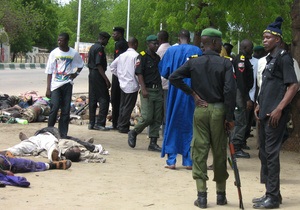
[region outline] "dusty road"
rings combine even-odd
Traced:
[[[145,133],[139,135],[136,148],[132,150],[127,144],[127,135],[114,131],[104,132],[87,130],[87,125],[79,125],[71,124],[69,134],[81,138],[94,137],[97,144],[101,143],[110,153],[107,157],[107,162],[103,164],[91,163],[74,163],[70,169],[65,171],[57,170],[36,173],[18,174],[26,177],[31,183],[30,188],[21,188],[8,186],[1,189],[0,200],[1,209],[24,210],[56,209],[71,210],[83,209],[96,210],[139,210],[143,209],[164,210],[187,210],[198,209],[192,205],[196,197],[196,187],[190,171],[180,167],[181,159],[178,160],[178,170],[164,169],[165,159],[161,158],[159,153],[146,151],[149,141]],[[300,184],[299,167],[299,154],[290,152],[281,152],[281,192],[283,196],[283,203],[281,209],[300,210],[299,193]],[[252,209],[251,201],[253,197],[262,195],[265,187],[259,183],[259,170],[260,166],[255,147],[255,140],[249,140],[251,159],[238,159],[238,163],[242,185],[242,190],[245,209]],[[28,125],[9,124],[0,124],[1,135],[0,140],[0,148],[4,149],[19,142],[17,134],[21,131],[31,136],[38,129],[44,127],[46,123],[33,123]],[[222,207],[216,205],[215,190],[215,183],[211,181],[213,173],[209,170],[208,193],[208,209],[238,209],[238,201],[237,190],[233,183],[233,171],[229,169],[230,177],[227,183],[227,191],[228,205]],[[36,160],[48,161],[40,158],[32,158]],[[211,157],[209,157],[209,163],[211,163]]]

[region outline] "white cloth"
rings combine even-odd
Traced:
[[[172,46],[168,43],[162,43],[159,47],[156,53],[157,54],[159,55],[161,59],[162,59],[165,53],[169,47],[170,47]],[[163,77],[161,77],[162,83],[162,87],[164,90],[168,90],[169,82],[168,80]]]
[[[168,43],[162,43],[157,50],[156,55],[157,53],[160,57],[162,60],[162,58],[169,47],[170,47],[172,46]]]
[[[252,57],[250,60],[251,65],[252,63],[253,71],[253,78],[254,80],[253,87],[250,89],[249,94],[251,101],[255,102],[254,101],[254,100],[256,89],[256,81],[257,75],[258,65],[258,61],[259,59]]]
[[[120,87],[124,93],[133,93],[138,91],[139,89],[139,85],[137,77],[135,74],[135,68],[137,57],[139,54],[132,48],[128,48],[125,52],[120,55],[112,62],[110,66],[111,70],[112,73],[117,76],[120,84]]]
[[[54,149],[58,150],[57,143],[58,145],[58,139],[48,132],[40,134],[36,135],[38,136],[33,136],[27,139],[22,141],[18,144],[14,146],[7,149],[6,150],[11,152],[12,154],[17,156],[28,155],[37,155],[42,151],[46,150],[48,159],[52,162],[52,153]]]
[[[50,53],[45,71],[46,74],[52,74],[51,88],[51,92],[52,91],[68,83],[73,82],[67,75],[73,73],[74,68],[83,68],[84,64],[84,63],[79,53],[74,49],[70,47],[68,52],[65,52],[61,50],[57,47]]]
[[[98,149],[102,148],[101,151],[97,150],[98,151],[92,152],[88,151],[84,146],[72,140],[65,139],[61,139],[58,143],[58,146],[61,154],[65,154],[66,151],[70,148],[75,146],[79,148],[80,150],[80,161],[82,161],[90,163],[105,163],[106,161],[106,159],[102,156],[108,154],[108,151],[105,150],[102,146],[103,145],[97,145]]]
[[[257,76],[257,85],[260,91],[262,80],[262,73],[265,68],[267,62],[266,60],[266,56],[263,57],[258,60]]]

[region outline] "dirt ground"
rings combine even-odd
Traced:
[[[1,209],[24,210],[56,209],[71,210],[81,209],[98,210],[135,210],[148,209],[163,210],[168,209],[177,210],[198,209],[193,204],[197,194],[191,171],[181,167],[181,158],[178,159],[177,170],[164,169],[165,158],[161,158],[159,153],[146,151],[149,141],[145,132],[139,135],[136,148],[132,149],[127,144],[127,135],[112,131],[105,132],[88,130],[86,125],[70,124],[69,135],[81,138],[94,137],[96,144],[102,144],[109,153],[106,163],[74,163],[69,170],[54,170],[36,173],[18,174],[26,177],[31,184],[29,188],[23,188],[8,186],[1,188],[0,201]],[[297,153],[282,151],[281,156],[281,192],[283,196],[283,204],[279,207],[283,209],[300,209],[299,194],[300,184],[299,165],[300,157]],[[245,209],[252,209],[251,198],[264,195],[264,185],[259,184],[259,174],[260,164],[254,138],[249,140],[251,159],[238,159],[238,164],[241,180],[244,205]],[[0,149],[4,149],[19,142],[17,134],[21,131],[31,136],[36,130],[46,126],[46,123],[32,123],[28,125],[12,124],[0,124],[1,135],[0,139]],[[239,209],[237,190],[234,184],[233,171],[228,167],[230,176],[227,183],[227,192],[228,206],[216,206],[215,184],[212,180],[213,172],[209,170],[208,193],[208,209]],[[48,161],[45,159],[32,157],[36,160]],[[212,162],[210,155],[208,163]]]

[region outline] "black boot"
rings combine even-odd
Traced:
[[[226,193],[224,192],[217,192],[217,205],[226,205],[227,204]]]
[[[198,197],[196,201],[195,199],[194,205],[198,207],[203,209],[206,208],[207,208],[207,192],[199,192],[198,190],[198,195],[197,195]]]
[[[161,146],[160,148],[157,144],[157,138],[151,137],[150,139],[150,143],[148,147],[148,151],[152,151],[161,152]]]
[[[137,132],[134,130],[132,130],[128,132],[128,145],[132,148],[134,148],[136,146],[136,142]]]

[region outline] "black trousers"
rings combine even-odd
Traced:
[[[118,77],[114,75],[112,75],[112,79],[111,94],[112,113],[112,126],[115,128],[119,127],[118,126],[118,121],[120,109],[121,91],[118,79]]]
[[[70,107],[72,95],[73,85],[69,83],[66,84],[52,91],[51,92],[51,98],[50,105],[51,109],[49,114],[48,123],[48,127],[54,127],[55,124],[57,120],[57,115],[60,108],[61,110],[58,127],[61,137],[63,137],[67,136],[68,131],[69,127],[70,115],[70,111],[71,107]]]
[[[92,144],[88,142],[80,140],[80,139],[70,136],[67,136],[66,138],[74,141],[80,144],[85,147],[85,148],[91,152],[93,152],[95,148],[95,145]]]
[[[118,121],[118,129],[122,131],[128,131],[130,126],[130,121],[131,115],[136,103],[138,92],[139,91],[132,93],[126,93],[121,90],[121,94],[120,111]]]
[[[279,125],[274,129],[269,123],[269,116],[260,121],[259,138],[260,142],[259,151],[259,157],[261,161],[261,183],[264,183],[266,187],[266,195],[271,197],[277,200],[280,192],[280,151],[282,144],[287,122],[288,122],[288,112],[283,112],[280,120],[279,121]]]
[[[109,106],[109,94],[105,81],[98,71],[96,70],[90,70],[89,77],[89,120],[91,125],[95,125],[96,124],[100,126],[105,126],[106,124],[106,120],[108,112]],[[97,103],[99,103],[99,113],[97,117],[96,118]]]

